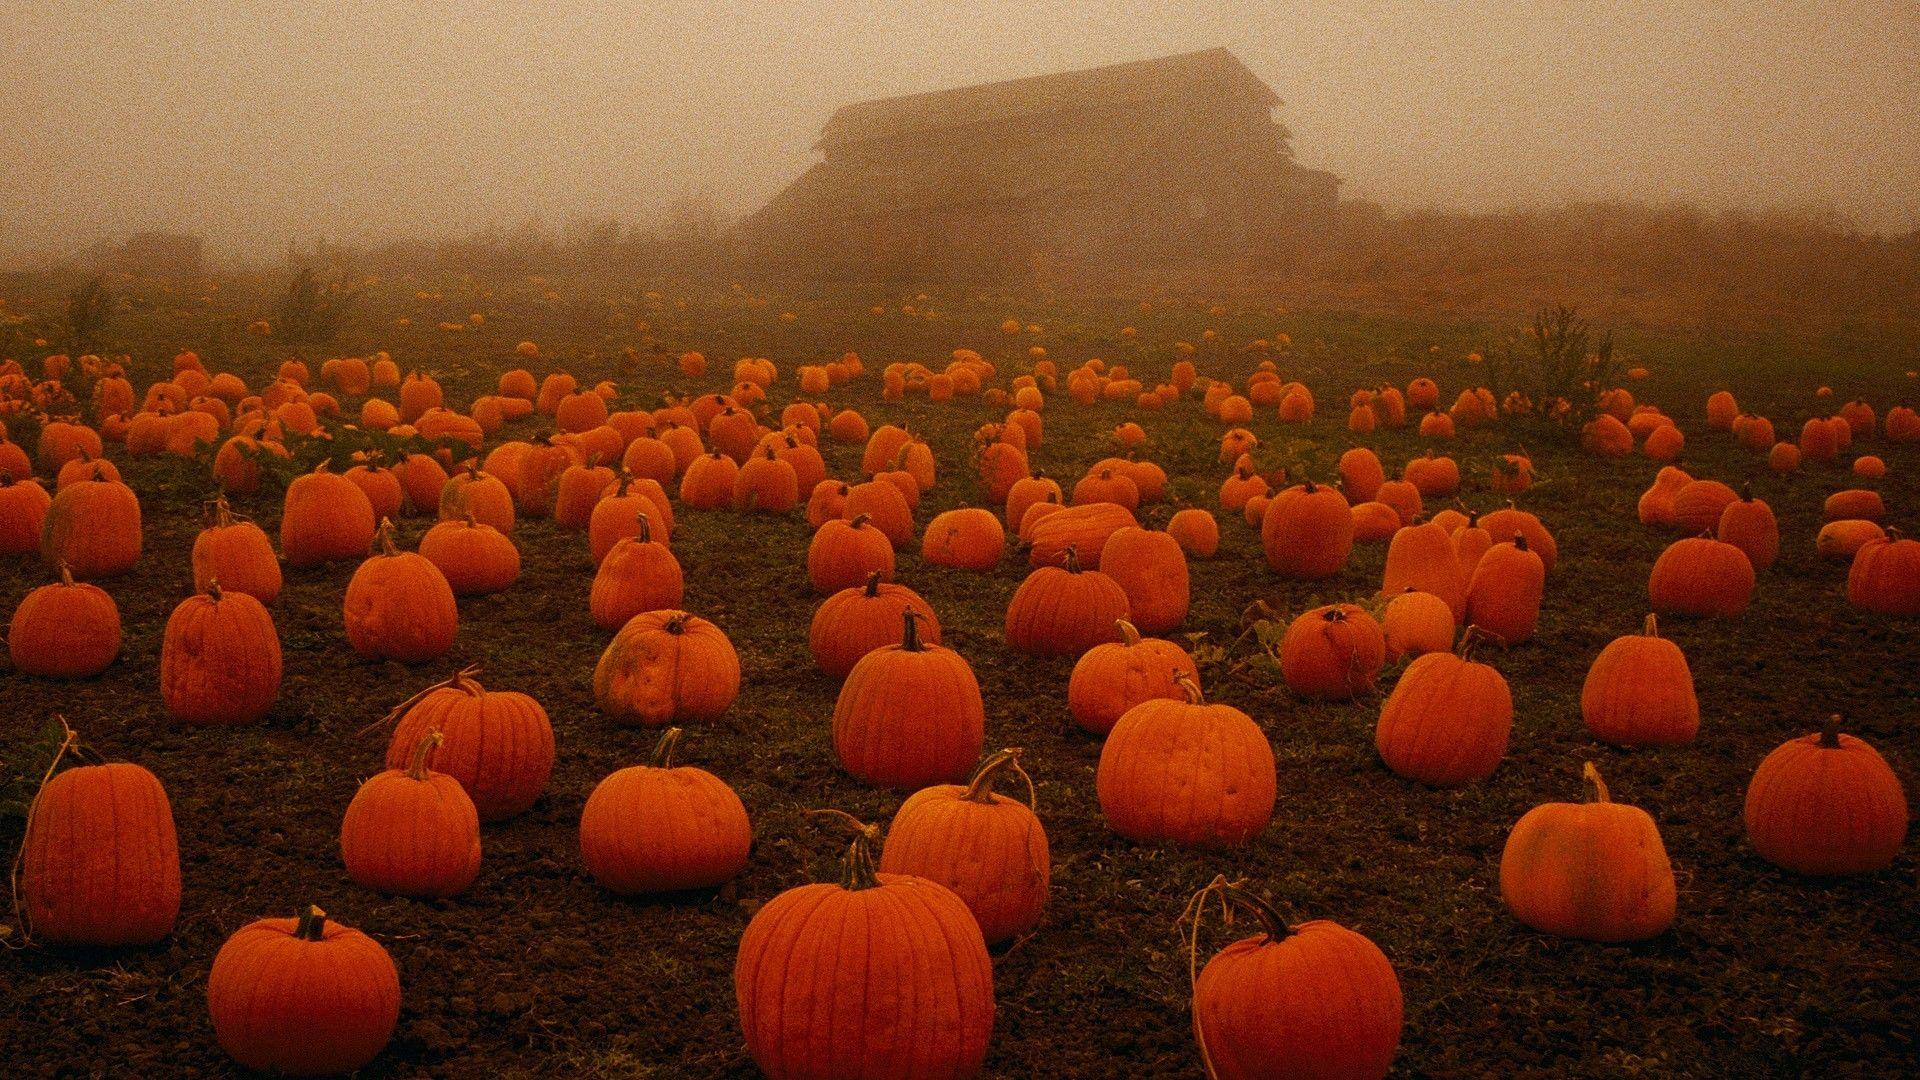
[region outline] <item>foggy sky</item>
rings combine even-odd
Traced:
[[[1496,208],[1608,197],[1839,209],[1873,230],[1920,228],[1920,4],[1905,1],[1524,3],[1516,0],[1408,0],[1398,3],[1211,0],[1126,3],[797,0],[776,4],[543,0],[310,0],[306,2],[19,0],[0,39],[0,256],[74,249],[147,226],[200,231],[221,255],[272,257],[291,239],[372,242],[399,236],[445,237],[538,215],[555,227],[576,214],[642,219],[676,196],[707,191],[729,213],[751,211],[814,159],[809,148],[830,111],[846,102],[1226,45],[1279,92],[1300,162],[1336,171],[1347,195],[1404,207]]]

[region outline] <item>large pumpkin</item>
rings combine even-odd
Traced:
[[[753,833],[747,811],[734,791],[720,778],[701,768],[673,765],[673,754],[682,730],[672,726],[663,733],[650,764],[625,767],[602,779],[587,799],[580,821],[580,851],[589,872],[603,888],[624,895],[712,888],[734,878],[747,865]]]
[[[1340,491],[1330,487],[1319,487],[1311,481],[1280,491],[1268,504],[1261,523],[1261,541],[1269,565],[1285,578],[1315,580],[1336,576],[1345,568],[1354,540],[1354,523],[1350,505]]]
[[[260,601],[243,592],[226,593],[215,580],[204,593],[189,598],[176,607],[166,623],[160,658],[161,694],[169,715],[189,725],[242,725],[261,720],[278,695],[282,674],[281,646],[272,618]]]
[[[207,997],[216,1038],[229,1055],[246,1068],[303,1076],[352,1072],[371,1062],[387,1044],[398,1021],[400,998],[398,971],[381,944],[357,930],[329,921],[317,906],[297,918],[264,918],[239,929],[220,947],[207,980]]]
[[[1352,604],[1336,604],[1314,609],[1294,619],[1283,636],[1279,650],[1283,679],[1295,693],[1310,700],[1349,700],[1372,687],[1385,662],[1386,644],[1380,625],[1363,609]]]
[[[223,494],[216,498],[212,521],[196,536],[191,554],[195,590],[203,592],[216,580],[229,592],[245,593],[268,605],[276,598],[284,584],[279,560],[266,533],[255,523],[234,515]]]
[[[1770,753],[1756,770],[1746,792],[1744,815],[1747,832],[1756,850],[1770,862],[1796,873],[1817,876],[1869,873],[1889,867],[1901,852],[1908,824],[1907,800],[1901,782],[1879,753],[1865,741],[1839,732],[1839,716],[1833,716],[1820,732],[1789,740]]]
[[[1050,881],[1050,855],[1046,833],[1035,811],[1033,784],[1019,765],[1019,749],[1005,749],[987,758],[968,784],[931,785],[910,796],[895,813],[884,843],[879,866],[885,873],[914,875],[949,887],[967,904],[989,945],[1013,939],[1034,929],[1043,914]],[[1027,780],[1028,802],[1004,796],[992,790],[997,779],[1009,770]]]
[[[10,658],[17,674],[57,678],[89,678],[105,671],[119,654],[122,640],[122,623],[116,604],[108,593],[94,585],[75,582],[68,568],[60,566],[61,581],[33,589],[20,601],[8,625],[7,643]]]
[[[589,593],[589,609],[594,624],[603,629],[617,630],[637,615],[650,611],[678,609],[684,598],[684,578],[681,566],[667,545],[653,538],[650,518],[643,512],[637,516],[640,533],[617,541],[599,564]]]
[[[872,851],[879,830],[863,825],[849,852],[842,883],[801,885],[775,896],[756,912],[741,939],[734,974],[737,1008],[749,1054],[770,1080],[960,1080],[979,1074],[995,1018],[991,962],[977,922],[965,903],[948,888],[919,877],[875,873]]]
[[[849,672],[836,701],[832,720],[835,751],[842,766],[859,779],[876,785],[916,790],[929,784],[962,780],[981,753],[986,719],[981,694],[970,665],[957,652],[920,641],[916,624],[920,614],[909,606],[903,610],[901,644],[880,647],[862,656]]]
[[[1751,599],[1755,581],[1753,566],[1741,548],[1705,536],[1679,540],[1667,548],[1656,560],[1648,580],[1651,605],[1656,612],[1700,616],[1736,617],[1745,611]]]
[[[148,944],[164,938],[173,928],[180,906],[181,870],[174,822],[166,793],[157,777],[137,764],[117,763],[69,768],[51,775],[32,802],[18,864],[18,891],[32,936],[55,943],[109,947]]]
[[[142,550],[142,519],[138,500],[131,488],[118,480],[88,479],[68,484],[55,493],[43,519],[41,549],[42,559],[50,569],[66,564],[75,578],[83,580],[115,576],[132,570]]]
[[[280,528],[281,553],[289,566],[306,567],[331,561],[364,557],[373,543],[378,525],[371,502],[360,488],[342,476],[327,471],[328,462],[322,461],[314,471],[295,478],[286,489]]]
[[[1920,615],[1920,542],[1904,538],[1898,530],[1888,529],[1884,538],[1866,540],[1854,554],[1847,581],[1847,598],[1854,606],[1876,614],[1894,616]]]
[[[1491,666],[1469,658],[1477,633],[1470,628],[1459,653],[1429,652],[1412,661],[1383,705],[1376,729],[1376,747],[1384,763],[1397,775],[1436,787],[1455,787],[1490,776],[1506,753],[1513,720],[1513,703],[1506,680]]]
[[[434,770],[453,776],[472,799],[481,821],[499,821],[530,808],[545,788],[554,762],[554,733],[546,713],[534,698],[514,691],[489,691],[473,678],[480,670],[474,665],[426,689],[394,709],[383,723],[397,720],[386,754],[387,769],[407,769],[422,739],[438,730],[444,739],[429,761]]]
[[[657,610],[636,615],[623,626],[603,652],[594,672],[594,697],[600,709],[621,724],[654,727],[720,717],[733,702],[739,691],[740,667],[738,655],[725,634],[711,622],[680,610]]]
[[[1205,703],[1196,681],[1182,676],[1183,701],[1155,699],[1139,703],[1120,718],[1103,744],[1096,773],[1096,788],[1103,816],[1116,833],[1140,842],[1170,842],[1211,847],[1232,847],[1248,842],[1268,825],[1278,790],[1274,757],[1264,732],[1244,712],[1227,705]]]
[[[1147,633],[1162,633],[1176,628],[1185,621],[1190,605],[1190,581],[1186,555],[1178,541],[1168,532],[1127,526],[1110,535],[1104,548],[1101,572],[1114,580],[1126,596],[1130,621]]]
[[[1500,888],[1507,907],[1521,922],[1546,934],[1605,942],[1637,941],[1656,936],[1669,928],[1675,916],[1676,890],[1672,868],[1652,816],[1636,807],[1611,802],[1608,788],[1591,762],[1583,772],[1595,790],[1595,801],[1587,803],[1548,803],[1532,808],[1515,826],[1504,847],[1499,868]]]
[[[348,643],[361,657],[386,659],[411,664],[439,658],[450,650],[457,632],[458,614],[454,593],[447,578],[433,562],[418,553],[396,551],[393,543],[391,522],[383,522],[378,535],[382,550],[364,560],[348,583],[342,607]]]
[[[1005,626],[1006,643],[1015,651],[1035,656],[1078,656],[1097,644],[1119,640],[1116,624],[1130,614],[1127,595],[1113,579],[1098,571],[1083,570],[1072,547],[1064,550],[1064,566],[1044,566],[1033,571],[1020,585],[1008,605]]]
[[[916,632],[925,644],[940,644],[940,625],[930,605],[914,591],[902,585],[885,583],[876,572],[861,586],[842,590],[824,600],[810,622],[809,649],[819,669],[833,678],[844,679],[862,657],[879,648],[899,644],[903,638],[903,615],[908,609],[917,613]]]

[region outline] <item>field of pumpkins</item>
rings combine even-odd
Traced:
[[[1910,1076],[1920,1072],[1920,887],[1907,827],[1920,747],[1920,506],[1919,353],[1623,334],[1569,398],[1541,398],[1517,359],[1553,328],[1419,323],[1209,300],[757,294],[745,289],[607,288],[592,321],[565,297],[590,282],[369,281],[340,337],[322,346],[279,341],[262,286],[241,281],[196,300],[143,282],[92,352],[14,337],[0,373],[0,596],[11,611],[0,683],[0,841],[13,861],[13,914],[0,938],[0,1044],[15,1075],[748,1076],[874,1080],[984,1076]]]

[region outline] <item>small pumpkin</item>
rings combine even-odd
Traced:
[[[9,623],[6,645],[15,671],[22,675],[66,679],[89,678],[103,673],[119,654],[122,641],[122,621],[111,595],[91,584],[77,583],[63,563],[58,582],[37,587],[22,598]]]
[[[684,576],[678,560],[664,543],[654,540],[648,515],[643,512],[637,515],[639,534],[617,541],[600,562],[590,590],[589,609],[594,624],[603,629],[617,630],[637,615],[650,611],[678,609],[684,601]]]
[[[257,525],[232,513],[224,495],[216,496],[210,523],[197,535],[192,548],[191,559],[196,591],[205,592],[213,581],[218,580],[227,591],[251,595],[263,604],[271,603],[281,591],[283,580],[278,558],[266,533]]]
[[[823,601],[811,621],[808,645],[817,666],[830,677],[844,679],[864,655],[877,649],[898,644],[903,640],[903,614],[910,609],[917,613],[916,632],[924,643],[940,644],[940,625],[930,605],[909,587],[883,582],[878,573],[871,574],[862,586],[841,590]]]

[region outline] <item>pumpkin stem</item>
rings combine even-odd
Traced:
[[[1116,619],[1116,624],[1122,635],[1122,644],[1126,647],[1130,648],[1139,644],[1142,639],[1138,630],[1128,619]]]
[[[1649,613],[1645,618],[1643,625],[1643,636],[1655,638],[1659,636],[1658,632],[1657,617],[1654,613]]]
[[[860,513],[848,521],[849,527],[856,530],[865,526],[870,522],[871,516],[866,513]]]
[[[426,687],[390,710],[385,716],[357,732],[356,737],[362,737],[374,731],[391,725],[431,694],[442,689],[459,688],[476,696],[483,690],[478,683],[470,681],[483,669],[476,663],[460,670],[447,679]]]
[[[643,510],[637,514],[639,532],[637,537],[641,543],[651,543],[651,528],[648,516]]]
[[[1840,733],[1841,717],[1837,713],[1831,715],[1823,722],[1818,740],[1818,746],[1829,749],[1835,749],[1841,746],[1839,737]]]
[[[383,555],[387,557],[397,556],[397,552],[393,542],[394,527],[390,519],[383,517],[376,535]]]
[[[1077,574],[1081,572],[1077,554],[1075,547],[1069,545],[1064,552],[1064,559],[1065,569],[1070,573]]]
[[[873,571],[868,576],[864,588],[864,597],[871,599],[877,597],[882,577],[881,571]]]
[[[209,578],[206,594],[213,602],[217,603],[223,599],[223,594],[218,582],[217,577]]]
[[[677,726],[670,726],[663,733],[655,748],[650,764],[657,768],[671,769],[674,752],[683,733],[683,729]]]
[[[1592,784],[1595,790],[1595,801],[1601,803],[1610,803],[1610,792],[1608,787],[1594,763],[1589,761],[1584,763],[1583,770],[1583,779]]]
[[[688,613],[682,611],[673,613],[666,622],[663,628],[666,632],[675,635],[685,634],[686,622],[689,617]]]
[[[299,916],[293,936],[300,940],[309,941],[322,941],[326,917],[326,913],[316,905],[309,905],[306,911]]]
[[[1276,909],[1267,901],[1246,889],[1244,881],[1229,881],[1223,873],[1193,894],[1175,925],[1192,924],[1186,938],[1189,963],[1190,1008],[1197,986],[1199,972],[1198,951],[1203,917],[1211,902],[1216,899],[1220,902],[1222,924],[1231,926],[1233,920],[1233,904],[1238,903],[1252,911],[1261,921],[1270,941],[1282,940],[1293,933]],[[1210,1080],[1218,1076],[1208,1049],[1204,1033],[1196,1022],[1195,1033],[1205,1075]]]
[[[880,839],[880,826],[864,823],[852,815],[836,809],[817,809],[808,811],[809,816],[836,818],[855,829],[855,835],[844,861],[842,884],[849,892],[879,887],[872,848]]]
[[[917,627],[917,621],[924,617],[920,613],[910,608],[903,609],[902,615],[904,624],[902,639],[900,646],[901,651],[914,652],[924,651],[924,647],[919,638]]]
[[[976,772],[961,797],[977,803],[992,804],[994,796],[992,788],[997,777],[1003,770],[1011,769],[1025,781],[1029,795],[1029,807],[1037,810],[1037,793],[1033,781],[1019,763],[1019,757],[1024,751],[1019,748],[1005,748],[989,756]]]
[[[62,587],[72,587],[75,583],[72,574],[70,564],[63,559],[58,562],[58,569],[60,576]]]
[[[411,780],[424,781],[427,777],[430,758],[434,750],[444,742],[444,736],[440,730],[436,729],[423,736],[412,753],[406,774]]]
[[[41,794],[63,759],[69,752],[79,752],[77,733],[67,722],[62,714],[56,713],[53,718],[62,728],[62,740],[44,773],[32,801],[29,805],[27,817],[30,822]],[[25,932],[22,937],[27,941],[31,941],[31,927],[21,906],[20,882],[27,846],[23,843],[18,850],[12,865],[10,880],[12,904],[16,918]]]
[[[1176,671],[1173,676],[1176,685],[1185,693],[1188,704],[1197,706],[1205,704],[1203,694],[1199,685],[1190,675],[1183,671]]]
[[[1521,533],[1516,533],[1512,542],[1515,548],[1520,551],[1525,551],[1529,550],[1525,535]]]

